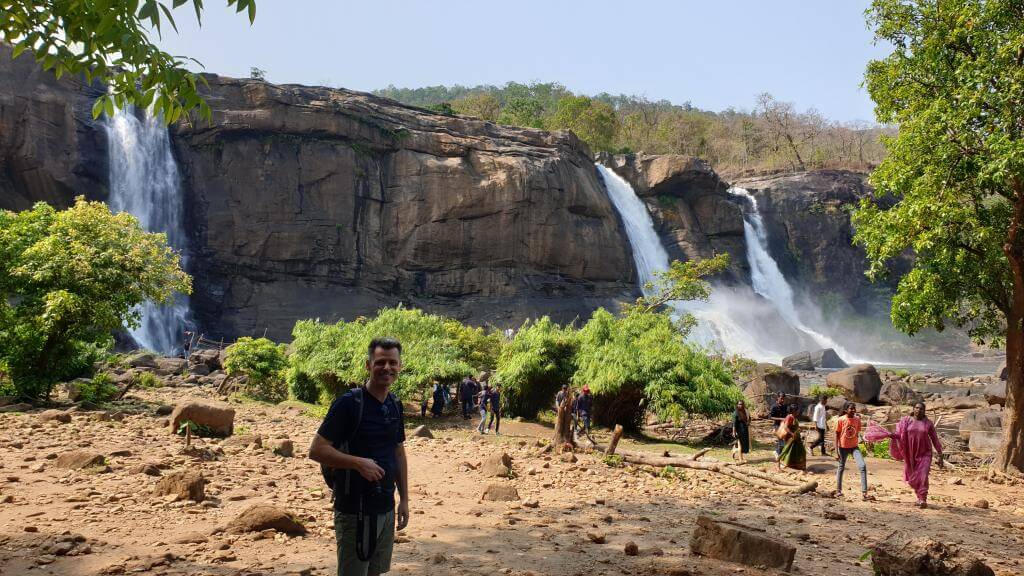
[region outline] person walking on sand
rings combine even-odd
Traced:
[[[749,427],[751,419],[745,407],[745,401],[741,400],[737,402],[736,408],[733,414],[733,430],[735,438],[739,445],[739,450],[738,454],[734,452],[733,459],[738,457],[739,463],[746,463],[745,456],[750,450]]]
[[[917,498],[916,507],[926,508],[929,485],[929,477],[933,451],[937,452],[939,468],[944,466],[941,443],[933,423],[926,415],[926,407],[922,401],[913,405],[912,416],[906,416],[900,420],[890,442],[894,442],[898,445],[890,452],[897,457],[902,457],[904,465],[904,479],[915,491]]]
[[[851,402],[847,402],[844,406],[844,415],[838,419],[835,432],[835,442],[837,449],[836,457],[839,463],[837,468],[836,477],[837,486],[836,491],[836,497],[843,497],[842,484],[847,458],[852,455],[860,473],[862,498],[867,501],[871,499],[868,495],[867,470],[864,457],[859,448],[859,436],[863,426],[861,420],[856,414],[856,406]]]
[[[814,442],[809,446],[809,451],[812,456],[815,447],[820,447],[822,457],[827,455],[825,441],[827,429],[827,415],[826,400],[825,396],[819,396],[817,402],[814,407],[813,414],[813,419],[818,436]]]
[[[501,389],[500,385],[496,383],[493,387],[488,397],[490,416],[487,427],[487,431],[490,431],[492,423],[494,425],[495,436],[501,436],[499,431],[501,416]]]
[[[409,520],[408,462],[404,448],[405,435],[402,403],[390,391],[401,369],[401,343],[391,338],[375,338],[369,345],[366,367],[371,375],[365,385],[349,391],[334,401],[313,439],[308,457],[321,464],[323,476],[333,490],[335,535],[339,576],[365,576],[382,574],[390,571],[395,531],[404,529]],[[396,508],[395,495],[396,487],[399,497]]]
[[[490,393],[490,385],[485,381],[482,389],[478,397],[479,399],[478,408],[479,406],[480,421],[477,429],[479,434],[484,434],[484,428],[487,418],[488,412],[487,410]]]
[[[784,444],[779,456],[777,467],[780,472],[783,466],[793,469],[802,471],[806,470],[806,462],[807,452],[802,440],[799,422],[797,416],[799,412],[799,405],[795,403],[789,406],[789,412],[780,425],[779,430],[784,430],[783,438]]]
[[[781,392],[777,395],[775,404],[770,411],[770,418],[777,429],[782,422],[786,418],[788,411],[785,401],[785,394]],[[775,460],[778,461],[783,448],[785,444],[785,440],[777,438],[774,454]]]

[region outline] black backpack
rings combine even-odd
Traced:
[[[364,406],[363,397],[365,388],[361,386],[351,391],[355,408],[355,423],[347,437],[331,445],[338,451],[349,454],[349,444],[355,437],[361,424]],[[344,487],[341,495],[349,495],[351,486],[351,475],[354,471],[350,469],[337,469],[321,464],[321,471],[324,481],[332,491],[332,503],[337,493],[338,473],[344,473]],[[397,398],[389,391],[385,402],[391,402],[397,404]]]

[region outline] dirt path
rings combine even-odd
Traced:
[[[1022,489],[995,485],[962,473],[963,485],[949,485],[953,472],[933,471],[933,508],[923,511],[912,508],[913,493],[902,483],[898,463],[869,459],[870,483],[877,502],[860,502],[853,489],[844,501],[825,496],[834,486],[834,460],[813,457],[810,465],[821,485],[817,495],[789,496],[771,494],[708,473],[688,470],[682,478],[661,478],[637,467],[612,468],[593,455],[581,454],[575,464],[537,453],[536,438],[549,436],[548,429],[535,423],[503,422],[503,437],[475,435],[471,422],[452,419],[435,428],[436,440],[410,439],[413,517],[396,547],[394,573],[555,575],[626,574],[760,574],[769,572],[690,556],[687,545],[696,515],[705,513],[759,527],[797,546],[795,574],[870,575],[870,562],[858,561],[869,543],[897,529],[959,544],[984,556],[999,575],[1024,574],[1024,506]],[[335,569],[332,518],[318,467],[303,456],[318,423],[295,408],[237,404],[236,433],[294,439],[297,457],[284,458],[258,447],[221,446],[225,454],[209,462],[182,455],[183,439],[170,435],[154,407],[207,393],[202,389],[166,388],[138,393],[150,405],[109,421],[99,412],[76,412],[71,423],[41,422],[37,414],[0,414],[0,574],[86,575],[140,572],[159,574],[330,574]],[[310,530],[307,536],[294,538],[271,533],[234,536],[215,532],[249,505],[265,502],[279,505],[298,515]],[[208,480],[206,503],[170,502],[151,493],[158,478],[132,470],[142,463],[153,463],[166,473],[188,467],[201,470]],[[72,448],[90,448],[107,456],[109,473],[83,473],[56,468],[53,458]],[[516,479],[488,479],[473,468],[487,456],[503,449],[513,457]],[[523,500],[537,500],[538,507],[479,501],[482,489],[488,482],[511,482]],[[767,450],[753,454],[756,465],[772,470]],[[639,544],[639,556],[624,555],[627,540]],[[857,486],[856,469],[848,470],[847,485]],[[846,520],[825,520],[825,512],[845,516]],[[968,505],[984,497],[988,510]],[[196,445],[216,449],[218,443],[199,440]],[[603,544],[592,543],[589,534],[606,538]],[[664,449],[630,443],[632,449]]]

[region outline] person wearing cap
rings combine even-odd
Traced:
[[[590,423],[593,400],[588,386],[583,386],[582,392],[576,400],[575,409],[577,416],[577,421],[582,424],[583,429],[585,433],[589,434],[590,430]]]
[[[788,408],[785,401],[785,394],[781,392],[777,395],[775,404],[770,411],[770,418],[773,422],[776,428],[785,420],[788,415]],[[778,461],[786,442],[785,440],[777,439],[775,450],[775,460]]]
[[[563,384],[559,391],[556,395],[555,402],[555,407],[556,413],[561,405],[568,393],[568,384]]]

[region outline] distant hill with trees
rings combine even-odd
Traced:
[[[842,123],[828,120],[814,109],[798,111],[792,103],[778,101],[767,92],[758,96],[751,111],[729,109],[719,112],[698,109],[688,103],[676,104],[665,100],[651,101],[643,97],[602,93],[595,96],[577,95],[555,82],[526,84],[509,82],[502,86],[434,86],[419,88],[399,88],[390,86],[373,93],[407,104],[427,108],[442,113],[473,117],[502,124],[551,130],[571,129],[595,151],[691,155],[706,159],[720,172],[731,175],[825,168],[868,170],[880,163],[885,153],[880,136],[895,134],[894,129],[865,122]]]

